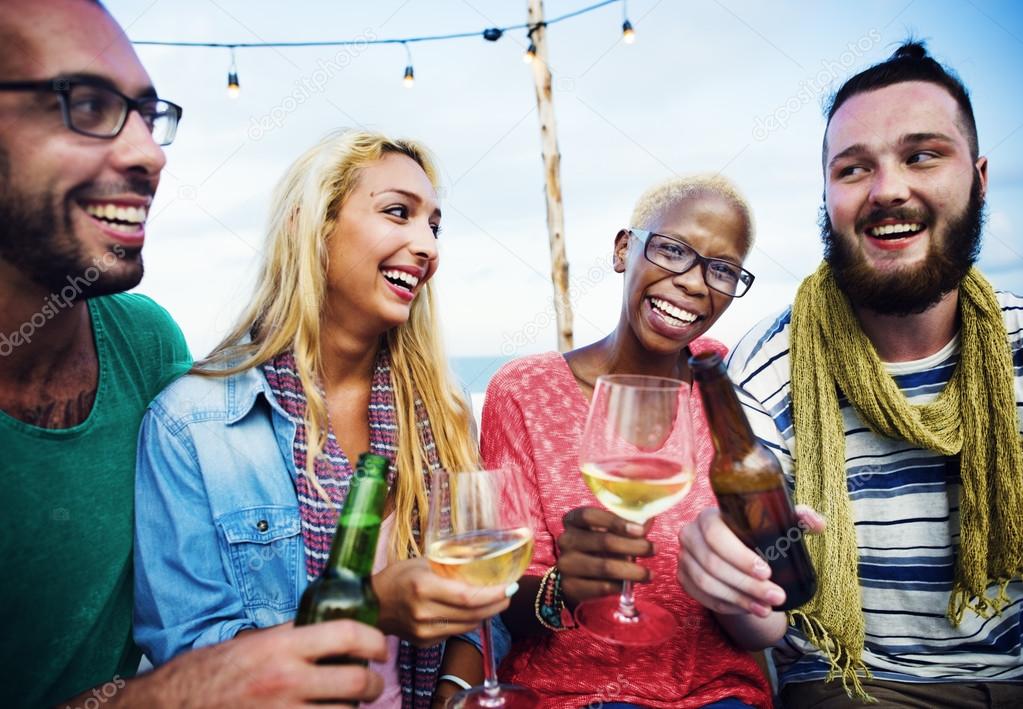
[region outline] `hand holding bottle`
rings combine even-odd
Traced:
[[[426,559],[421,557],[392,563],[372,578],[372,584],[380,603],[378,626],[384,633],[398,636],[420,646],[429,646],[449,636],[469,632],[478,628],[482,620],[501,613],[508,607],[509,599],[505,593],[506,586],[480,587],[456,580],[443,578],[434,573]]]
[[[248,706],[272,706],[281,709],[296,709],[314,704],[348,707],[376,699],[383,689],[383,680],[380,675],[359,664],[323,664],[326,658],[345,656],[364,663],[369,660],[381,662],[388,658],[385,639],[378,630],[362,623],[344,619],[300,627],[287,623],[271,628],[246,631],[225,642],[184,653],[154,671],[126,681],[117,693],[107,701],[107,707],[146,707],[154,709],[175,709],[186,706],[196,709]],[[95,689],[60,703],[87,707]]]
[[[754,550],[746,546],[725,522],[717,508],[706,508],[679,532],[678,580],[686,592],[703,605],[715,613],[727,615],[751,614],[766,619],[772,612],[772,608],[783,605],[786,600],[784,589],[771,581],[771,569],[767,562]],[[826,523],[812,508],[797,504],[796,511],[800,533],[822,533]]]

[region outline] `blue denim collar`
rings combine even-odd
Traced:
[[[260,366],[255,366],[227,377],[225,381],[226,393],[225,401],[226,409],[226,425],[231,425],[246,417],[255,405],[261,393],[273,409],[286,420],[291,421],[291,417],[281,406],[275,397]],[[223,368],[228,368],[234,365],[238,360],[223,364]]]

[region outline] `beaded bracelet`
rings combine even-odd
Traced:
[[[561,573],[555,564],[549,568],[542,577],[534,604],[535,615],[539,623],[547,629],[558,632],[576,627],[574,623],[570,625],[565,622],[566,618],[564,599],[561,593]],[[571,621],[570,616],[567,620]]]

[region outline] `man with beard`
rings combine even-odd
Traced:
[[[166,159],[161,147],[173,139],[181,109],[157,96],[127,37],[100,4],[87,0],[4,0],[0,23],[0,291],[0,444],[4,490],[0,511],[5,528],[0,541],[5,576],[0,597],[0,706],[37,707],[67,700],[71,706],[240,706],[264,698],[292,706],[323,698],[372,699],[380,693],[381,679],[361,666],[317,666],[316,658],[343,655],[382,659],[386,652],[382,635],[373,628],[346,621],[305,628],[279,627],[192,652],[144,677],[126,681],[139,665],[139,652],[132,642],[132,525],[136,435],[148,401],[191,363],[181,332],[162,308],[143,296],[122,293],[140,282],[146,217]]]
[[[973,109],[963,83],[928,55],[922,44],[912,42],[844,83],[829,106],[823,151],[824,201],[821,220],[826,262],[800,286],[794,306],[755,327],[733,352],[729,366],[756,432],[778,455],[798,501],[817,509],[827,521],[827,531],[805,538],[820,581],[816,597],[786,618],[768,607],[779,605],[780,588],[770,582],[768,565],[730,533],[716,510],[706,510],[680,533],[679,580],[691,594],[719,613],[732,613],[761,637],[778,639],[774,652],[784,706],[829,708],[857,705],[870,696],[886,707],[1017,707],[1023,705],[1023,660],[1020,629],[1023,600],[1023,456],[1020,431],[1023,408],[1023,298],[995,291],[973,265],[979,248],[988,160],[979,156]]]

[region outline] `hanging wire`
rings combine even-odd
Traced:
[[[486,40],[497,34],[498,37],[506,32],[525,29],[532,30],[541,25],[552,25],[624,0],[605,0],[540,23],[525,23],[503,27],[488,28],[480,31],[400,38],[365,39],[289,42],[237,42],[239,43],[138,40],[132,44],[144,46],[197,47],[238,49],[298,47],[311,47],[394,44],[409,44],[417,42],[443,41],[483,36]]]
[[[480,31],[398,38],[368,39],[364,38],[343,40],[281,42],[241,42],[235,43],[141,40],[133,41],[134,45],[147,46],[226,48],[230,50],[231,58],[227,88],[229,97],[236,98],[240,91],[235,54],[236,49],[304,47],[326,47],[400,44],[405,47],[407,59],[403,80],[405,88],[413,87],[415,79],[410,44],[417,42],[430,42],[454,40],[481,36],[489,42],[497,42],[506,32],[525,29],[530,43],[522,59],[528,64],[536,57],[536,46],[532,36],[538,29],[565,21],[615,3],[623,3],[623,40],[631,44],[635,34],[627,18],[626,0],[604,0],[545,21],[512,25],[504,27],[490,27]]]
[[[623,42],[627,44],[634,44],[636,37],[636,33],[628,17],[627,2],[629,0],[622,0],[623,14],[622,34]]]
[[[529,64],[535,59],[537,50],[533,36],[537,30],[544,26],[545,23],[537,23],[529,28],[527,35],[529,42],[528,48],[523,55],[523,59],[524,63]]]

